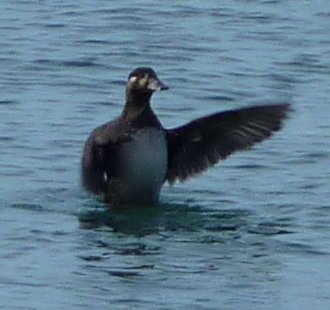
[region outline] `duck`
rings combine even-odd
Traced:
[[[169,89],[157,76],[154,70],[149,67],[138,67],[129,74],[126,86],[126,93],[125,104],[121,114],[116,118],[95,128],[89,135],[84,145],[81,163],[81,183],[85,190],[95,195],[102,195],[104,200],[109,206],[142,205],[154,204],[158,202],[162,186],[166,183],[172,185],[177,181],[184,181],[199,174],[238,151],[246,150],[270,137],[274,133],[281,129],[290,109],[290,103],[280,103],[269,105],[258,105],[223,111],[200,117],[176,128],[168,129],[164,128],[152,108],[150,103],[152,95],[158,91]]]

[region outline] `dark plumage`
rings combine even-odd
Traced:
[[[168,89],[157,77],[154,71],[150,68],[137,68],[129,75],[126,90],[126,103],[122,113],[117,119],[96,128],[90,135],[85,144],[82,160],[82,182],[85,189],[95,194],[104,194],[106,201],[113,205],[132,204],[145,204],[157,201],[161,187],[165,181],[172,183],[178,180],[182,181],[201,172],[214,165],[236,151],[247,149],[256,143],[263,141],[281,128],[284,119],[287,115],[290,108],[288,104],[257,106],[217,113],[197,119],[180,127],[168,130],[163,128],[150,106],[150,99],[154,91]]]

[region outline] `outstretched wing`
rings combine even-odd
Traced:
[[[169,183],[173,183],[177,178],[181,181],[201,172],[214,165],[220,160],[226,159],[229,155],[236,151],[247,149],[256,143],[260,142],[271,136],[272,133],[279,130],[282,126],[283,120],[287,115],[291,107],[287,104],[276,104],[278,105],[256,106],[250,107],[218,113],[197,119],[183,126],[169,130],[166,130],[168,147],[168,170],[166,179]]]

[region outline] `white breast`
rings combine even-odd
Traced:
[[[141,196],[142,195],[146,195],[153,196],[148,200],[155,200],[158,198],[159,192],[165,178],[167,169],[167,146],[165,134],[162,130],[147,128],[134,133],[133,140],[127,143],[122,150],[122,155],[125,179],[127,183],[126,184],[132,194]]]

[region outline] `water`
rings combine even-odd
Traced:
[[[329,309],[330,299],[330,206],[329,202],[330,148],[329,94],[330,90],[330,6],[328,1],[184,1],[175,3],[148,1],[5,1],[0,2],[0,176],[0,272],[0,309],[215,309]],[[94,198],[88,197],[79,186],[79,163],[83,142],[92,128],[116,116],[122,110],[125,79],[130,71],[138,65],[151,65],[171,90],[154,95],[153,106],[166,127],[173,127],[198,116],[221,110],[268,102],[292,102],[295,110],[283,131],[251,151],[237,154],[210,171],[186,183],[162,189],[161,205],[113,214]]]

